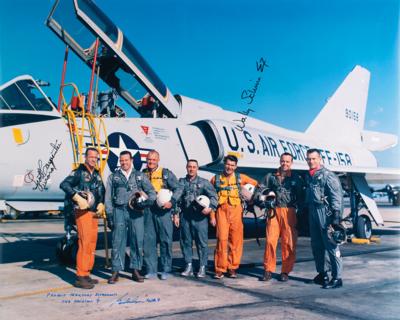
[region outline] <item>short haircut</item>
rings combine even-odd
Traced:
[[[159,159],[160,157],[160,156],[159,152],[153,149],[154,150],[149,151],[146,158],[147,158],[152,154],[158,155],[157,156]]]
[[[228,160],[231,161],[235,162],[237,165],[238,161],[238,158],[236,156],[232,155],[229,155],[225,156],[223,161],[225,164]]]
[[[93,151],[97,153],[98,154],[99,152],[96,148],[92,147],[88,147],[85,152],[85,157],[87,157],[88,153],[91,151]]]
[[[195,159],[189,159],[187,162],[187,166],[189,163],[190,162],[195,162],[198,167],[198,161]]]
[[[121,154],[119,155],[120,157],[124,155],[129,155],[129,156],[132,160],[132,155],[130,151],[126,150],[123,151],[119,153]]]
[[[280,155],[280,159],[282,159],[283,156],[290,156],[292,161],[293,161],[293,155],[292,154],[288,152],[285,152]]]
[[[317,149],[315,148],[311,148],[307,150],[306,154],[308,155],[315,152],[316,153],[320,156],[321,156],[321,152]]]

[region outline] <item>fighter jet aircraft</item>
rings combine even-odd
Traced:
[[[79,162],[82,151],[94,141],[90,133],[81,133],[81,138],[72,137],[71,132],[76,132],[78,122],[72,123],[64,111],[89,109],[102,120],[104,138],[95,137],[106,162],[104,178],[117,167],[119,152],[129,149],[133,155],[135,169],[142,169],[148,152],[154,148],[160,152],[163,166],[170,168],[178,176],[185,175],[185,164],[188,159],[198,159],[203,177],[209,177],[223,169],[222,158],[229,153],[239,157],[239,171],[260,180],[269,171],[275,170],[281,153],[290,152],[294,159],[293,169],[304,172],[308,169],[305,158],[307,149],[316,147],[320,150],[325,166],[337,173],[350,197],[351,212],[348,219],[352,222],[356,234],[360,237],[369,237],[371,233],[371,220],[380,225],[383,221],[367,183],[371,177],[371,182],[400,180],[400,169],[379,168],[372,151],[384,150],[397,144],[397,135],[364,130],[364,124],[370,76],[369,70],[357,65],[347,76],[305,132],[298,132],[282,128],[256,119],[245,113],[232,112],[208,103],[180,95],[173,95],[121,30],[91,0],[60,0],[55,3],[47,19],[47,26],[89,67],[113,90],[107,93],[88,98],[85,104],[77,88],[73,87],[74,93],[69,100],[65,91],[67,84],[62,83],[58,110],[30,76],[20,76],[0,86],[0,130],[5,151],[1,157],[0,188],[0,210],[15,216],[20,211],[62,210],[64,194],[59,188],[59,182],[73,169],[73,164]],[[126,117],[124,112],[113,102],[115,93],[123,98],[129,106],[135,109],[140,117]],[[266,62],[262,59],[256,63],[259,70],[266,67]],[[247,91],[250,100],[257,88]],[[361,207],[367,208],[367,214],[358,214]]]

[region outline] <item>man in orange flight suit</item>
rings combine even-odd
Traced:
[[[215,214],[213,211],[210,215],[210,223],[216,227],[216,232],[217,242],[214,255],[215,267],[215,278],[220,279],[224,277],[224,273],[228,271],[228,277],[233,278],[237,277],[236,271],[239,267],[243,248],[243,228],[242,215],[243,213],[242,200],[240,196],[241,191],[241,187],[247,184],[251,184],[257,186],[257,181],[252,179],[245,175],[236,173],[237,164],[238,160],[236,156],[229,155],[224,158],[224,170],[222,174],[216,175],[210,181],[215,187],[218,194],[218,206]]]
[[[70,175],[65,178],[60,185],[60,188],[66,193],[66,197],[75,203],[75,214],[78,236],[79,237],[77,257],[77,278],[74,286],[78,288],[92,289],[99,280],[90,278],[90,273],[94,265],[96,247],[98,231],[98,217],[103,215],[105,210],[104,201],[105,188],[99,171],[97,168],[97,164],[99,157],[99,153],[96,148],[88,147],[85,153],[85,164],[80,164],[78,168],[72,171]],[[85,193],[91,193],[94,198],[93,204],[82,196]]]
[[[303,197],[303,183],[299,176],[291,171],[291,167],[293,162],[293,156],[289,153],[284,152],[280,157],[280,166],[276,173],[272,174],[267,174],[257,190],[255,196],[256,204],[263,208],[266,204],[259,200],[261,195],[262,191],[266,190],[274,192],[276,196],[275,203],[275,215],[268,219],[266,233],[266,243],[264,255],[264,274],[261,280],[268,281],[272,278],[272,274],[276,268],[276,252],[278,240],[281,237],[282,264],[282,268],[279,281],[288,281],[288,275],[292,270],[295,262],[296,252],[297,233],[296,226],[297,221],[296,216],[296,212]]]

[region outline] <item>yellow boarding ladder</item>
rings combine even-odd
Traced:
[[[60,93],[62,98],[62,114],[69,129],[71,142],[73,153],[73,169],[75,169],[82,163],[84,163],[84,157],[85,152],[88,147],[96,148],[98,151],[100,156],[99,167],[100,173],[103,174],[109,155],[109,145],[105,125],[103,119],[87,111],[88,109],[84,102],[84,96],[80,94],[76,85],[72,83],[62,85]],[[70,101],[65,100],[64,89],[68,87],[72,89],[72,93]]]

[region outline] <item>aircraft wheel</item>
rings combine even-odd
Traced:
[[[72,237],[68,240],[65,236],[57,242],[56,249],[56,256],[61,265],[74,265],[76,262],[76,257],[78,249],[78,239],[77,235],[72,235]]]
[[[372,233],[372,226],[371,221],[369,217],[365,215],[360,215],[357,220],[356,229],[356,234],[357,238],[365,239],[369,239],[371,237]]]

